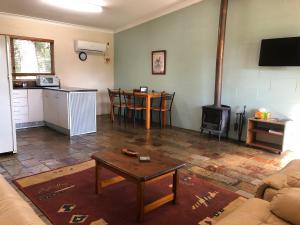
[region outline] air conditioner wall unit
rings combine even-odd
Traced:
[[[107,48],[107,44],[96,42],[92,42],[77,40],[76,39],[74,44],[75,46],[75,52],[83,52],[103,54],[106,52]]]

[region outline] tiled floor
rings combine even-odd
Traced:
[[[18,149],[18,154],[0,155],[0,173],[4,175],[8,180],[33,174],[76,163],[90,159],[90,155],[97,151],[105,149],[121,149],[122,147],[137,148],[144,148],[156,151],[161,151],[167,156],[183,160],[187,163],[186,171],[208,180],[227,189],[251,196],[255,191],[255,186],[259,183],[261,179],[278,170],[295,157],[293,153],[289,152],[285,153],[281,156],[260,150],[247,147],[243,144],[239,144],[233,141],[223,140],[220,143],[216,138],[201,134],[197,132],[174,128],[161,129],[156,127],[152,128],[150,131],[146,131],[142,125],[133,128],[131,124],[111,124],[107,116],[98,117],[98,130],[97,134],[86,135],[70,138],[45,127],[22,130],[17,132]]]

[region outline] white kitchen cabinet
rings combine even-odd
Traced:
[[[17,128],[26,128],[31,127],[42,126],[43,124],[44,119],[43,112],[43,90],[41,89],[15,89],[13,90],[12,99],[13,105],[14,121],[16,125]]]
[[[97,128],[96,121],[96,90],[90,89],[91,90],[84,89],[68,88],[64,89],[60,88],[46,88],[44,89],[15,89],[13,92],[13,106],[14,118],[17,128],[23,128],[41,126],[46,125],[58,131],[71,136],[96,132]]]
[[[44,118],[46,125],[52,128],[71,136],[83,134],[96,132],[97,127],[96,124],[96,91],[63,91],[54,89],[52,90],[44,90]]]
[[[97,131],[96,114],[96,91],[91,91],[87,92],[70,92],[69,97],[69,112],[70,134],[71,136],[85,134],[89,133],[93,133]]]
[[[56,105],[58,113],[57,111],[58,116],[57,121],[57,125],[63,128],[68,129],[70,128],[69,123],[68,108],[69,110],[68,101],[68,95],[70,95],[66,92],[61,92],[57,91],[56,99],[57,99]]]
[[[17,124],[23,124],[28,123],[28,94],[27,90],[22,90],[13,90],[12,95],[12,101],[14,118],[14,122]],[[24,125],[20,125],[16,127],[18,128],[22,128],[23,126]]]
[[[44,118],[45,122],[56,125],[57,123],[58,125],[58,109],[56,105],[57,99],[56,95],[58,94],[54,91],[48,90],[44,90],[43,96],[44,104]]]
[[[21,115],[28,115],[28,107],[26,106],[17,106],[19,107],[14,107],[13,112],[16,118],[17,117]]]
[[[13,92],[13,99],[23,98],[27,98],[27,89],[14,89]]]
[[[28,89],[28,122],[37,122],[44,121],[43,101],[43,90],[41,89]]]
[[[68,93],[66,92],[57,91],[53,90],[44,90],[44,118],[45,122],[51,125],[54,125],[61,128],[68,129],[69,129],[68,108]]]

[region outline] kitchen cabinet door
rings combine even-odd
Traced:
[[[27,89],[14,89],[12,92],[12,98],[15,99],[23,98],[27,98]]]
[[[68,95],[70,95],[66,92],[57,92],[57,103],[56,101],[58,112],[58,126],[67,129],[69,129],[69,118],[68,101]]]
[[[14,118],[14,122],[17,124],[23,124],[29,122],[29,120],[28,113],[29,115],[28,106],[28,92],[29,91],[20,89],[21,90],[13,90],[12,95],[12,102]]]
[[[44,114],[44,118],[45,122],[47,122],[56,125],[58,124],[58,108],[56,102],[57,104],[57,93],[56,91],[48,90],[44,90],[43,95],[44,104],[43,102]]]
[[[28,108],[29,114],[28,112],[29,122],[35,122],[44,121],[44,117],[43,100],[43,90],[41,89],[29,89],[28,92]]]

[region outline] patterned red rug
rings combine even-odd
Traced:
[[[83,163],[15,180],[16,185],[49,219],[55,225],[79,224],[90,225],[131,225],[138,224],[136,221],[136,186],[128,181],[123,181],[119,183],[105,188],[101,195],[95,195],[95,183],[94,160]],[[237,194],[228,191],[217,187],[201,179],[181,173],[178,194],[178,201],[176,205],[171,204],[167,204],[145,215],[145,221],[141,224],[150,225],[198,225],[203,219],[221,214],[226,206],[238,198]],[[152,184],[146,186],[145,194],[146,202],[151,202],[171,192],[172,177],[169,177]],[[114,176],[111,172],[105,171],[104,176],[106,178]]]

